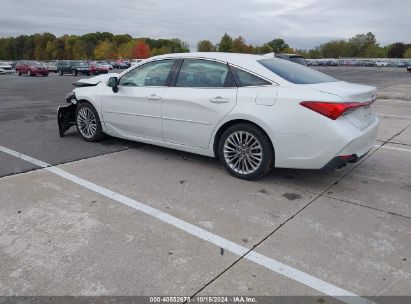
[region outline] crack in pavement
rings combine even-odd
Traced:
[[[411,220],[411,217],[397,213],[380,209],[378,208],[372,207],[358,203],[346,200],[340,198],[336,198],[330,195],[323,195],[323,197],[325,197],[340,201],[345,203],[354,205],[377,211],[388,214],[405,218]]]

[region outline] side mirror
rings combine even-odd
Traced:
[[[107,86],[112,88],[113,92],[116,93],[117,93],[119,88],[118,87],[118,78],[116,77],[110,77],[108,81],[107,82]]]

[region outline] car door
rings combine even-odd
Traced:
[[[162,132],[165,141],[190,146],[204,148],[208,148],[212,133],[216,126],[221,120],[234,106],[236,102],[237,90],[233,77],[229,69],[227,64],[210,60],[198,59],[184,59],[174,85],[172,84],[167,90],[163,98],[162,117]]]
[[[21,66],[20,71],[22,74],[27,74],[28,72],[28,70],[29,66],[27,62],[23,62]]]
[[[132,70],[121,76],[118,85],[118,92],[113,92],[112,88],[108,87],[105,88],[102,95],[102,115],[106,127],[119,134],[125,137],[144,138],[164,141],[161,130],[161,108],[163,95],[167,87],[167,83],[169,75],[175,60],[170,59],[149,62]]]
[[[237,98],[238,102],[246,100],[250,102],[254,101],[256,105],[273,106],[276,101],[278,93],[278,86],[273,84],[273,83],[249,72],[243,70],[236,67],[231,66],[230,68],[233,74],[236,83],[238,87],[238,91]]]

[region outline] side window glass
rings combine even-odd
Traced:
[[[238,85],[242,87],[247,86],[256,86],[271,85],[271,83],[259,77],[234,67],[231,67],[232,71],[233,70],[237,77],[236,78]]]
[[[145,64],[136,68],[124,75],[120,78],[119,85],[124,86],[140,87],[149,86],[165,86],[167,79],[175,60],[162,60],[160,61],[156,61]]]
[[[185,59],[179,73],[176,84],[176,87],[226,87],[235,86],[230,73],[227,65],[220,63],[206,60],[196,59]]]

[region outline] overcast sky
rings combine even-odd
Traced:
[[[233,0],[70,0],[0,0],[0,8],[2,12],[0,20],[0,36],[15,36],[21,34],[30,34],[38,32],[50,32],[56,35],[69,34],[81,34],[98,31],[108,31],[116,34],[128,33],[135,37],[168,38],[177,37],[189,43],[193,50],[199,40],[208,39],[216,43],[225,31],[232,36],[242,35],[248,43],[260,44],[281,36],[294,48],[311,48],[332,39],[346,39],[358,33],[374,32],[381,45],[399,41],[411,43],[411,0],[405,0]]]

